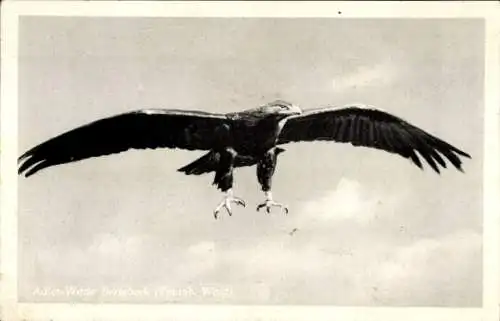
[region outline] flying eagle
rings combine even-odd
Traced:
[[[228,114],[168,109],[146,109],[129,112],[98,120],[55,137],[29,150],[20,157],[19,173],[28,177],[47,167],[73,162],[89,158],[117,153],[132,149],[178,148],[182,149],[208,151],[205,155],[177,170],[188,175],[198,175],[215,172],[213,183],[226,195],[214,211],[215,219],[223,208],[232,216],[231,203],[246,206],[243,200],[233,195],[233,170],[237,167],[256,165],[258,181],[265,195],[265,201],[257,206],[257,211],[264,207],[269,214],[271,207],[277,207],[288,213],[287,207],[274,201],[271,193],[272,179],[277,163],[277,156],[285,150],[277,146],[294,142],[315,141],[330,141],[374,148],[399,155],[410,160],[422,170],[421,156],[437,174],[441,167],[446,168],[445,158],[462,172],[460,155],[470,159],[470,155],[398,117],[373,107],[356,105],[341,107],[326,107],[304,110],[288,102],[278,100],[252,109]]]

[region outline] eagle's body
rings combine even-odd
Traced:
[[[214,184],[224,192],[232,188],[232,168],[257,165],[257,174],[259,181],[266,192],[270,189],[271,179],[276,163],[278,154],[285,150],[276,147],[283,120],[290,115],[299,113],[299,109],[287,109],[293,106],[278,100],[269,105],[265,105],[257,109],[251,109],[236,113],[226,114],[228,121],[221,124],[214,129],[214,138],[216,142],[210,152],[196,161],[199,165],[192,169],[188,165],[178,170],[187,174],[192,174],[204,167],[205,169],[202,173],[213,171],[215,172]],[[285,109],[280,113],[273,113],[263,112],[264,108],[277,107]]]
[[[340,108],[328,107],[303,111],[293,104],[279,100],[256,108],[234,113],[222,114],[192,111],[157,109],[140,110],[102,119],[62,134],[31,149],[20,157],[18,161],[23,161],[18,172],[30,176],[46,167],[72,162],[88,158],[122,152],[132,148],[180,148],[188,150],[204,150],[208,153],[178,170],[188,175],[198,175],[215,172],[213,184],[227,194],[214,212],[216,218],[221,209],[226,208],[231,215],[230,203],[234,202],[241,205],[246,205],[242,200],[232,195],[233,177],[234,168],[256,165],[258,181],[266,195],[266,201],[257,208],[266,207],[268,212],[273,205],[288,211],[285,206],[273,201],[271,191],[271,181],[276,168],[278,155],[285,150],[277,145],[303,141],[332,141],[380,149],[409,159],[422,169],[421,156],[439,174],[439,166],[446,167],[444,158],[451,162],[457,169],[462,170],[460,156],[470,157],[468,154],[397,117],[380,110],[355,106]]]

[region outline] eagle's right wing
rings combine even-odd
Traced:
[[[343,108],[329,107],[307,110],[300,114],[287,118],[278,138],[278,144],[284,144],[292,142],[309,141],[332,141],[377,149],[396,154],[409,159],[416,165],[422,169],[422,165],[419,156],[423,157],[434,170],[439,173],[439,165],[447,167],[442,155],[452,163],[457,169],[462,170],[459,156],[470,157],[470,155],[398,117],[372,107],[356,106],[348,106]]]
[[[25,173],[27,177],[46,167],[72,162],[88,158],[118,153],[131,149],[177,148],[191,150],[210,150],[214,145],[217,135],[217,130],[229,120],[224,114],[219,114],[196,111],[151,109],[153,110],[139,110],[118,115],[96,121],[69,131],[51,139],[29,150],[19,158],[19,162],[24,161],[19,169],[19,174]]]

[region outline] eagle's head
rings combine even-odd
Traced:
[[[259,107],[260,111],[266,114],[272,114],[287,115],[285,116],[292,115],[301,114],[302,110],[297,106],[291,103],[281,100],[276,100],[269,103],[262,105]]]

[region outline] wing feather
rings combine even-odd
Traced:
[[[154,110],[140,110],[126,113],[102,119],[74,129],[48,140],[29,150],[19,158],[20,165],[19,174],[25,173],[26,177],[32,175],[38,171],[47,167],[77,161],[88,158],[123,152],[130,149],[180,148],[190,150],[210,150],[216,142],[215,130],[228,121],[225,115],[196,111],[168,110],[156,109]]]
[[[332,126],[331,133],[333,134],[330,136],[335,138],[339,136],[338,135],[340,131],[341,120],[340,119],[332,118]]]
[[[370,138],[370,122],[363,118],[363,125],[361,129],[361,133],[362,137],[361,146],[365,145],[369,142]]]
[[[328,107],[305,111],[301,114],[289,117],[286,121],[279,135],[278,144],[305,141],[332,141],[344,143],[350,143],[354,146],[362,146],[382,150],[399,155],[410,160],[420,168],[424,168],[420,158],[421,156],[435,172],[440,173],[440,167],[447,168],[447,160],[462,172],[462,162],[459,156],[470,158],[469,154],[398,117],[381,110],[373,108],[364,108],[357,106],[349,106],[341,108]]]

